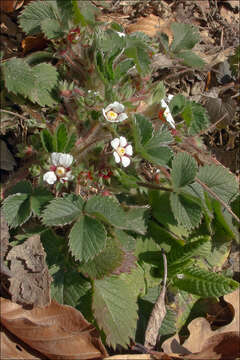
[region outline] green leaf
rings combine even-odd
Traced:
[[[117,244],[117,242],[112,239],[108,239],[107,244],[103,251],[96,256],[93,260],[89,261],[83,265],[80,269],[85,275],[86,272],[88,276],[93,279],[100,279],[107,275],[111,274],[114,270],[120,266],[123,260],[123,252]]]
[[[45,0],[47,1],[41,2],[43,1],[35,1],[30,3],[26,6],[24,8],[22,12],[19,17],[19,21],[20,25],[24,32],[28,34],[29,35],[33,35],[41,33],[41,25],[42,21],[46,20],[50,23],[51,21],[55,21],[57,18],[53,4],[56,2],[52,0],[50,1]]]
[[[200,38],[198,30],[196,27],[189,24],[176,23],[172,23],[171,28],[173,32],[174,38],[174,39],[171,45],[171,51],[175,52],[176,53],[180,51],[181,50],[191,50],[199,40]]]
[[[3,203],[3,212],[7,222],[10,228],[14,228],[21,225],[27,221],[30,218],[31,214],[30,204],[29,199],[29,195],[27,194],[22,194],[16,193],[18,194],[11,195],[6,198]]]
[[[73,1],[71,0],[67,1],[63,0],[56,0],[57,6],[61,20],[61,24],[64,29],[69,29],[69,23],[72,22],[73,16],[74,16],[73,5]]]
[[[61,23],[60,25],[59,20],[55,19],[52,19],[50,22],[47,18],[41,21],[41,27],[42,31],[47,39],[56,39],[61,37],[65,34],[64,33],[62,30]]]
[[[206,165],[200,168],[198,173],[197,178],[206,185],[211,190],[222,200],[228,204],[232,202],[238,194],[238,184],[234,175],[229,172],[230,171],[222,166],[215,165],[213,164],[211,165]],[[207,190],[203,188],[205,192]]]
[[[57,128],[55,133],[56,145],[57,152],[64,152],[68,139],[67,129],[64,123],[61,123]]]
[[[96,318],[98,325],[103,330],[106,335],[106,343],[116,349],[117,344],[121,345],[125,347],[129,344],[130,338],[134,338],[137,319],[137,309],[136,296],[132,293],[131,288],[127,283],[118,277],[113,276],[94,281],[93,309],[95,318]]]
[[[42,215],[41,214],[41,211],[44,206],[53,199],[53,194],[45,188],[43,187],[37,187],[33,192],[30,197],[31,208],[34,214],[38,216]]]
[[[32,69],[23,59],[17,58],[12,58],[3,65],[3,71],[6,89],[10,92],[12,92],[15,94],[20,94],[27,97],[33,88],[33,80],[34,82],[33,76]]]
[[[175,157],[172,162],[172,167],[171,176],[174,189],[176,190],[180,188],[190,184],[193,183],[198,169],[197,164],[195,160],[192,156],[185,152],[181,153],[178,153]]]
[[[124,231],[123,230],[115,229],[114,231],[114,235],[115,235],[118,241],[121,245],[124,251],[131,251],[135,250],[136,245],[136,241],[134,237],[131,236]]]
[[[101,220],[106,222],[111,225],[115,226],[120,229],[132,230],[139,233],[144,234],[146,230],[145,220],[144,217],[147,208],[138,207],[126,210],[125,212],[118,202],[115,197],[103,197],[100,195],[93,197],[89,199],[84,209],[86,213],[94,215]]]
[[[183,95],[179,94],[175,96],[174,96],[172,100],[170,101],[169,106],[170,111],[173,117],[174,116],[175,116],[182,112],[184,108],[186,103],[186,99]]]
[[[160,328],[159,331],[159,335],[163,336],[166,335],[172,335],[176,333],[176,311],[175,311],[171,309],[167,309],[167,311]]]
[[[51,153],[55,151],[57,151],[56,150],[53,137],[49,131],[47,130],[49,129],[43,129],[40,134],[41,141],[44,149],[48,152]]]
[[[82,212],[83,202],[82,198],[80,196],[74,201],[71,197],[57,198],[50,202],[43,212],[42,217],[42,221],[45,225],[49,226],[62,225],[68,224],[72,222],[80,216]]]
[[[69,248],[72,254],[75,258],[77,260],[85,262],[92,259],[97,255],[105,248],[106,244],[106,232],[104,227],[98,220],[91,218],[87,216],[82,216],[73,226],[69,235]]]
[[[141,143],[142,147],[146,142],[152,138],[153,134],[153,127],[151,122],[144,117],[144,116],[140,114],[136,114],[135,116],[134,123],[134,135],[136,146]]]
[[[163,81],[159,81],[153,91],[152,98],[152,103],[154,103],[159,104],[162,99],[165,98],[166,93],[165,88]]]
[[[239,287],[239,283],[231,279],[219,274],[213,272],[209,272],[203,269],[192,267],[184,270],[184,277],[181,279],[176,278],[173,280],[173,284],[180,289],[186,291],[190,293],[204,297],[219,297],[232,292]]]
[[[145,42],[141,37],[140,33],[138,34],[131,34],[127,39],[127,43],[126,48],[124,52],[127,57],[133,60],[136,66],[137,71],[141,74],[147,74],[149,71],[150,59],[147,51],[148,47],[146,46]]]
[[[19,182],[8,190],[7,191],[5,194],[6,195],[12,195],[17,193],[30,194],[32,193],[32,185],[27,181],[21,181]]]
[[[76,133],[72,133],[69,137],[64,150],[65,153],[69,153],[71,151],[75,144],[77,139],[77,137]]]
[[[127,75],[128,70],[134,66],[134,64],[133,60],[129,59],[126,59],[122,61],[115,67],[114,73],[115,77],[115,82],[120,81],[121,78]]]
[[[95,21],[95,16],[99,13],[99,9],[90,2],[91,1],[86,0],[84,1],[76,1],[76,3],[78,7],[78,11],[76,11],[76,6],[74,6],[75,11],[75,21],[80,22],[82,26],[84,26],[88,24],[90,25],[94,25]]]
[[[33,72],[33,89],[28,95],[31,101],[35,102],[42,106],[53,106],[56,101],[52,98],[51,92],[57,83],[58,79],[58,74],[56,68],[50,64],[42,63],[32,68]]]
[[[179,224],[190,230],[196,227],[200,224],[202,216],[202,209],[195,199],[193,201],[193,198],[184,194],[181,194],[171,193],[170,198],[171,207],[174,215]]]
[[[199,104],[198,104],[194,102],[188,102],[185,107],[181,115],[189,128],[189,135],[193,136],[208,128],[209,124],[209,118],[206,109]]]
[[[184,64],[191,67],[198,68],[203,68],[205,64],[205,63],[200,57],[190,50],[180,51],[176,56],[181,59],[182,59]]]

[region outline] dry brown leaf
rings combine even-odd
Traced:
[[[18,9],[23,5],[24,1],[25,0],[1,0],[0,3],[0,11],[2,11],[8,13],[12,12]]]
[[[10,250],[6,258],[6,259],[10,261],[10,268],[12,275],[10,279],[10,286],[9,291],[12,296],[13,301],[25,305],[44,306],[50,303],[50,288],[51,278],[48,272],[48,268],[46,262],[46,254],[40,240],[40,235],[33,235],[22,244],[14,247]]]
[[[0,336],[0,345],[1,343],[0,350],[0,358],[5,360],[9,359],[10,360],[27,360],[29,359],[34,360],[38,360],[43,359],[43,358],[35,356],[31,353],[24,349],[20,344],[15,341],[14,340],[12,335],[10,338],[10,336],[5,333],[6,332],[1,331]]]
[[[190,334],[187,340],[180,346],[180,340],[178,334],[168,339],[163,343],[162,348],[167,354],[174,353],[184,355],[191,353],[197,353],[202,351],[209,338],[216,335],[231,332],[239,332],[240,315],[239,310],[239,288],[237,290],[229,294],[224,296],[224,300],[232,305],[235,312],[235,316],[230,324],[223,326],[218,329],[213,331],[208,321],[204,318],[200,317],[195,319],[189,324],[188,329]]]
[[[22,42],[22,46],[24,54],[26,54],[32,51],[36,51],[43,50],[47,45],[48,41],[44,38],[41,36],[27,36]]]
[[[167,34],[169,38],[170,43],[171,42],[173,38],[173,34],[171,28],[170,29],[171,22],[163,20],[159,17],[152,14],[148,15],[150,16],[139,18],[136,23],[130,24],[126,26],[126,32],[129,33],[138,32],[142,32],[146,34],[151,37],[154,37],[157,33],[158,32],[163,32]]]
[[[25,309],[21,306],[6,299],[0,298],[1,314],[1,321],[6,329],[32,348],[51,359],[56,360],[74,360],[101,359],[108,355],[94,326],[85,320],[82,314],[77,310],[70,306],[58,304],[56,301],[52,301],[51,304],[43,308],[35,308],[31,310]]]

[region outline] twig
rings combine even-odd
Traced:
[[[24,121],[28,121],[29,120],[25,117],[17,113],[14,113],[14,112],[2,109],[0,109],[0,111],[8,114],[16,116],[24,120]]]
[[[214,192],[210,189],[207,185],[197,178],[195,178],[195,181],[199,183],[211,196],[221,203],[221,204],[231,215],[239,224],[240,222],[240,220],[236,214],[234,214],[230,207]]]
[[[164,270],[163,285],[159,296],[155,304],[149,319],[147,327],[145,334],[145,340],[144,347],[149,350],[151,350],[155,347],[158,340],[159,329],[160,329],[163,320],[166,314],[165,299],[166,290],[167,274],[167,259],[163,249],[162,248],[163,262],[164,266]]]
[[[162,190],[172,192],[173,190],[169,188],[160,186],[159,185],[145,182],[138,182],[136,183],[140,186],[146,187],[152,189]]]

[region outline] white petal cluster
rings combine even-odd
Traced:
[[[113,155],[116,163],[120,163],[125,167],[129,166],[129,165],[131,161],[130,157],[133,155],[133,151],[132,147],[133,146],[128,144],[126,138],[121,136],[120,138],[116,138],[111,141],[111,145],[114,150]]]
[[[172,99],[175,96],[168,94],[166,102],[163,98],[161,101],[161,107],[165,109],[164,114],[165,117],[167,122],[169,123],[171,127],[175,129],[175,122],[171,114],[170,110],[168,106],[168,104]]]
[[[53,152],[51,155],[51,160],[52,166],[50,167],[51,171],[46,172],[43,176],[43,180],[47,182],[47,183],[51,185],[55,183],[58,180],[62,183],[69,181],[70,181],[74,178],[71,172],[70,166],[72,165],[73,160],[73,156],[69,154]]]
[[[114,103],[110,104],[104,109],[102,109],[103,115],[106,120],[113,123],[120,122],[121,122],[128,118],[127,114],[124,112],[125,108],[124,105],[116,101]]]

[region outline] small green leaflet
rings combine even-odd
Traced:
[[[195,160],[192,156],[185,152],[181,153],[178,153],[175,157],[172,162],[172,167],[171,176],[173,184],[174,189],[176,190],[187,185],[191,184],[194,180],[198,169],[197,164]]]

